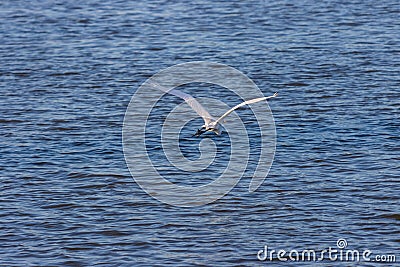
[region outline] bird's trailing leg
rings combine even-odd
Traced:
[[[197,131],[193,136],[199,137],[200,135],[206,132],[205,127],[201,127],[203,128],[197,130]]]

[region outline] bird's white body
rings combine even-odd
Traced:
[[[211,121],[210,123],[206,124],[203,125],[202,128],[204,127],[206,131],[211,131],[218,135],[222,134],[221,133],[220,125],[219,123],[215,121]]]
[[[257,98],[245,101],[235,106],[226,112],[220,117],[216,119],[210,115],[208,111],[192,96],[181,91],[174,89],[168,89],[156,83],[151,82],[150,85],[160,90],[179,97],[185,100],[185,101],[198,115],[202,117],[204,121],[204,125],[197,132],[194,136],[198,136],[207,131],[211,131],[218,135],[221,135],[220,123],[223,119],[235,110],[240,107],[246,105],[254,103],[271,98],[276,97],[277,93],[271,96]],[[201,129],[204,129],[203,132]]]

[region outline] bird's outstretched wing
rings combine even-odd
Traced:
[[[275,97],[279,94],[277,93],[274,94],[274,95],[266,97],[257,98],[249,100],[248,100],[237,105],[232,108],[225,113],[220,117],[217,119],[215,123],[218,123],[235,110],[240,107],[246,105],[255,103],[261,101],[271,98]]]
[[[207,124],[208,124],[214,119],[209,113],[195,98],[190,95],[176,89],[169,89],[158,84],[153,82],[148,83],[153,87],[170,94],[174,95],[183,99],[198,115],[202,117],[206,125]]]

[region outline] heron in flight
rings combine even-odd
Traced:
[[[245,101],[237,105],[230,109],[217,119],[210,115],[209,113],[195,98],[188,94],[183,92],[176,89],[168,89],[156,83],[152,82],[151,81],[150,85],[158,89],[181,98],[201,117],[202,117],[204,121],[204,125],[199,129],[197,131],[193,136],[197,137],[204,133],[208,131],[213,132],[218,135],[221,135],[220,123],[222,120],[235,110],[242,106],[259,102],[268,99],[276,97],[278,94],[277,92],[270,96],[257,98]]]

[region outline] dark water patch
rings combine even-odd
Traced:
[[[284,84],[284,86],[299,87],[309,86],[311,84],[309,84],[302,82],[292,82]]]
[[[30,72],[9,72],[11,73],[6,73],[6,75],[10,75],[20,78],[26,78],[32,75],[31,74]]]
[[[79,207],[80,206],[73,203],[56,203],[58,204],[54,204],[42,206],[42,208],[47,209],[67,209]]]
[[[79,246],[75,246],[77,247],[64,247],[63,249],[71,251],[83,251],[95,249],[93,246],[89,247]],[[81,266],[79,265],[78,265],[76,266]]]
[[[120,175],[122,174],[108,173],[90,173],[76,172],[72,172],[68,174],[69,179],[70,178],[100,178],[104,177],[115,178],[130,178],[130,176]]]
[[[8,123],[12,124],[17,123],[22,123],[26,122],[25,120],[13,119],[0,119],[0,123],[8,124]]]
[[[47,75],[57,77],[62,76],[60,77],[65,76],[73,76],[80,75],[82,74],[78,72],[74,72],[70,71],[72,72],[55,73],[51,73]]]
[[[108,184],[79,184],[74,187],[77,189],[89,190],[102,189],[107,189],[105,188],[112,186]]]
[[[98,233],[102,235],[116,237],[124,236],[128,236],[131,234],[122,231],[112,230],[105,230],[98,232]]]
[[[385,214],[381,216],[384,218],[390,219],[397,220],[399,221],[400,219],[400,214]]]

